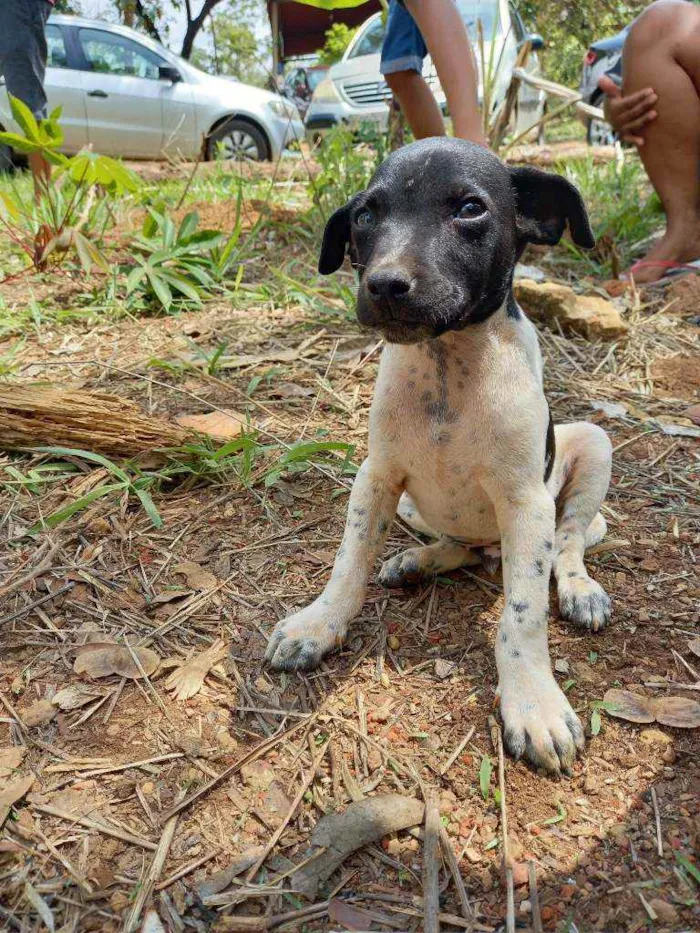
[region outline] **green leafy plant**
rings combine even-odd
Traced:
[[[388,153],[386,135],[378,132],[377,127],[367,124],[353,130],[344,125],[339,125],[330,130],[323,139],[316,152],[316,158],[320,165],[320,172],[309,181],[309,192],[316,206],[321,209],[324,219],[356,193],[366,187],[373,173]]]
[[[150,206],[140,234],[133,243],[137,264],[128,274],[126,288],[127,300],[130,305],[139,299],[148,305],[157,305],[167,312],[174,306],[190,303],[199,305],[218,288],[236,259],[236,248],[239,241],[241,226],[238,215],[233,233],[228,237],[216,230],[198,230],[199,216],[196,211],[188,213],[178,227],[167,213]]]
[[[94,265],[109,272],[109,265],[98,243],[109,219],[111,207],[105,193],[112,198],[136,191],[139,184],[138,178],[117,160],[85,150],[70,158],[60,152],[64,137],[60,124],[61,108],[55,109],[47,119],[38,121],[23,102],[10,95],[10,105],[13,117],[22,133],[0,132],[0,142],[21,153],[41,155],[53,168],[50,178],[37,181],[37,196],[33,198],[23,197],[17,185],[0,193],[0,225],[13,243],[28,257],[35,268],[44,269],[50,263],[58,265],[69,252],[75,253],[82,268],[89,272]]]
[[[493,767],[490,756],[483,755],[479,771],[479,784],[483,799],[488,802],[490,791],[490,786]]]
[[[333,23],[329,29],[325,32],[325,41],[323,47],[319,50],[318,57],[319,64],[326,65],[332,65],[340,61],[342,57],[353,38],[357,30],[343,23]]]
[[[615,705],[612,703],[607,703],[603,701],[594,701],[592,704],[592,710],[590,720],[590,727],[591,735],[596,736],[600,733],[602,722],[600,710],[608,710],[615,709]]]

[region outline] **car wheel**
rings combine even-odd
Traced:
[[[269,150],[267,141],[260,129],[244,120],[231,119],[225,122],[214,130],[207,139],[207,158],[211,160],[219,158],[241,161],[263,161],[269,158]]]
[[[587,141],[590,146],[608,146],[615,144],[615,134],[613,129],[610,124],[603,120],[593,119],[589,120],[587,127]],[[599,95],[591,100],[592,106],[601,107],[603,98],[603,95]]]

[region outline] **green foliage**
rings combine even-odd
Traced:
[[[201,306],[203,298],[210,297],[221,283],[235,260],[241,227],[239,214],[232,234],[227,239],[222,233],[212,230],[197,230],[200,216],[195,212],[187,213],[178,228],[168,215],[151,207],[148,211],[141,234],[132,244],[138,262],[127,277],[126,293],[129,305],[139,300],[150,306],[160,307],[168,313],[172,307],[190,303]]]
[[[372,124],[365,124],[357,133],[342,125],[335,126],[323,139],[316,153],[321,170],[316,177],[309,182],[309,193],[325,218],[355,194],[365,188],[374,172],[388,154],[386,134],[381,132]]]
[[[479,773],[479,785],[484,800],[488,801],[490,790],[490,786],[493,767],[490,756],[484,755],[481,762]]]
[[[106,192],[114,198],[135,192],[139,184],[138,178],[117,160],[85,150],[70,158],[59,151],[64,139],[60,123],[61,110],[57,107],[47,119],[38,121],[23,102],[10,95],[10,105],[14,119],[22,133],[0,132],[0,141],[21,153],[41,155],[54,169],[49,180],[40,182],[37,199],[23,197],[18,185],[0,193],[0,225],[9,237],[26,255],[37,269],[44,269],[50,260],[54,265],[61,261],[69,251],[74,251],[84,271],[90,271],[93,264],[109,272],[109,266],[96,241],[108,221],[110,212],[109,200],[96,194]]]
[[[227,6],[225,10],[214,12],[208,19],[211,41],[194,48],[191,58],[192,63],[208,73],[232,76],[246,83],[261,86],[266,86],[269,74],[264,64],[270,50],[270,42],[255,32],[260,20],[260,4],[255,0],[239,0],[239,2]]]
[[[330,66],[340,61],[356,32],[356,28],[352,28],[343,23],[333,23],[329,29],[325,32],[325,42],[318,55],[318,60],[320,64]]]
[[[558,0],[519,0],[517,6],[527,26],[543,35],[547,47],[541,54],[544,72],[549,78],[576,89],[580,82],[583,56],[591,42],[612,36],[628,25],[648,4],[647,0],[580,0],[576,3],[563,4]]]
[[[557,170],[578,187],[589,212],[594,232],[599,245],[597,250],[591,253],[582,252],[567,239],[561,242],[571,254],[589,267],[590,272],[608,278],[613,272],[613,258],[622,269],[639,253],[639,245],[662,224],[662,210],[657,196],[651,189],[645,172],[636,154],[625,151],[624,158],[601,165],[596,163],[590,158],[557,166]]]

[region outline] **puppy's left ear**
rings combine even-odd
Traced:
[[[528,167],[517,167],[510,170],[516,195],[517,233],[522,242],[553,245],[559,242],[568,223],[572,240],[578,246],[589,249],[594,248],[595,240],[584,203],[578,190],[564,177]]]
[[[328,275],[338,270],[342,265],[350,238],[351,214],[358,196],[354,196],[342,207],[335,211],[326,223],[319,259],[318,270],[323,275]]]

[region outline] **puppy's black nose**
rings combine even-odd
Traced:
[[[366,281],[366,285],[369,295],[376,300],[400,300],[406,298],[411,289],[412,281],[408,274],[401,270],[379,270],[368,275]]]

